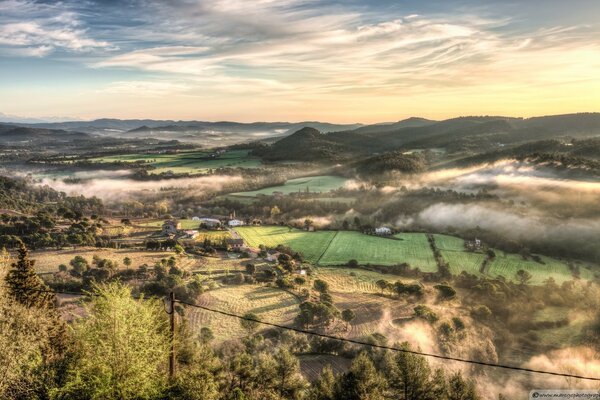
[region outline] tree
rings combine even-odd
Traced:
[[[396,394],[406,400],[419,400],[429,398],[430,382],[429,382],[431,371],[427,361],[421,356],[406,352],[397,352],[393,357],[392,364],[390,367],[390,379],[391,387],[398,392]],[[411,350],[410,346],[406,341],[400,345],[400,349]]]
[[[335,396],[335,400],[380,400],[384,399],[385,386],[385,380],[375,368],[371,360],[366,352],[362,352],[354,359],[348,372],[342,375],[336,385]]]
[[[200,341],[203,343],[209,343],[214,339],[214,335],[212,331],[209,327],[202,327],[200,330]]]
[[[279,393],[282,398],[289,399],[295,399],[299,397],[300,392],[304,385],[303,381],[300,374],[299,361],[289,350],[283,348],[276,353],[274,358],[276,363],[275,371],[278,382],[277,384]]]
[[[169,351],[169,333],[168,321],[161,302],[157,300],[133,299],[129,288],[120,284],[109,284],[95,287],[95,295],[84,305],[87,316],[74,323],[73,330],[78,347],[77,356],[64,386],[57,391],[57,398],[111,398],[126,399],[155,398],[159,396],[166,386],[164,367]]]
[[[131,258],[130,257],[126,257],[123,259],[123,263],[128,269],[131,266],[132,262]]]
[[[250,275],[254,275],[256,271],[256,268],[254,264],[250,263],[249,263],[245,265],[246,272]]]
[[[258,317],[256,314],[248,312],[242,316],[246,319],[244,319],[240,320],[240,323],[243,329],[247,331],[248,335],[255,333],[259,326]]]
[[[319,279],[316,279],[313,284],[313,288],[317,291],[321,293],[325,293],[328,292],[329,288],[329,286],[327,282]]]
[[[335,391],[335,377],[332,370],[331,366],[327,364],[316,381],[312,383],[307,396],[308,400],[334,400]]]
[[[384,290],[388,289],[390,285],[391,284],[387,281],[382,279],[376,282],[376,284],[381,290],[382,295],[384,294]]]
[[[474,382],[470,380],[466,381],[458,371],[450,377],[448,384],[448,398],[451,400],[479,400],[480,398],[475,388]]]
[[[348,324],[353,320],[354,320],[356,316],[354,312],[350,309],[344,309],[341,314],[342,320]]]
[[[305,229],[308,230],[314,225],[314,222],[310,219],[305,219],[304,224]]]
[[[281,213],[281,211],[277,206],[273,206],[270,211],[270,214],[271,218],[275,220]]]
[[[173,249],[177,255],[180,255],[184,253],[184,249],[181,245],[177,244],[176,244]]]
[[[34,261],[29,259],[28,251],[23,242],[19,242],[18,255],[17,263],[13,263],[4,280],[8,286],[8,294],[19,303],[27,307],[49,308],[54,306],[56,298],[53,293],[47,292],[49,289],[43,282],[36,273],[34,267]]]
[[[526,285],[532,278],[532,275],[528,272],[524,270],[518,270],[515,275],[516,280],[522,285]]]

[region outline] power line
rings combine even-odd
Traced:
[[[586,380],[600,381],[600,378],[561,373],[557,372],[533,369],[502,364],[493,363],[453,357],[407,349],[365,342],[301,329],[259,320],[220,310],[213,309],[208,307],[183,301],[177,299],[174,301],[185,305],[228,316],[240,319],[254,322],[282,329],[329,339],[365,346],[387,350],[406,353],[444,360],[504,369],[525,372]]]
[[[571,378],[595,381],[600,381],[600,378],[555,372],[508,365],[447,356],[433,353],[430,353],[365,342],[306,330],[277,324],[248,317],[184,301],[175,298],[173,302],[193,307],[231,317],[258,323],[276,328],[319,337],[375,348],[417,355],[427,357],[476,365],[517,371]],[[96,296],[101,297],[102,295],[90,292],[80,292],[60,291],[40,289],[20,289],[20,291],[41,292],[48,293],[87,296]],[[148,297],[138,296],[132,296],[135,300],[148,299]],[[173,313],[172,307],[169,312],[165,309],[168,315]],[[9,286],[2,286],[5,288],[15,289]]]

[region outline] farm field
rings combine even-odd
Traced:
[[[176,219],[181,225],[181,229],[199,229],[200,221],[196,221],[191,219]],[[155,228],[160,231],[165,220],[163,219],[156,219],[158,220],[145,221],[137,224],[142,227]],[[221,235],[225,235],[229,232],[225,231],[205,231],[204,233],[208,234]]]
[[[262,244],[268,247],[275,247],[280,244],[286,245],[303,254],[304,258],[311,263],[316,263],[327,248],[330,242],[337,233],[333,231],[325,231],[309,232],[278,226],[249,227],[239,227],[235,229],[250,247],[257,248]]]
[[[206,292],[200,297],[199,304],[220,310],[235,313],[241,315],[251,312],[257,315],[259,319],[285,325],[291,325],[298,311],[299,300],[294,296],[280,289],[253,285],[242,285],[238,286],[227,286]],[[210,327],[217,340],[221,341],[241,337],[246,334],[238,319],[195,308],[185,308],[192,328]]]
[[[146,163],[154,167],[149,173],[157,174],[165,172],[182,173],[200,173],[205,172],[210,169],[227,168],[258,168],[262,164],[260,159],[249,155],[249,150],[232,150],[213,159],[209,158],[210,153],[201,151],[174,153],[176,154],[131,154],[108,156],[90,159],[91,162],[104,163],[120,162],[131,163]]]
[[[48,250],[30,251],[31,258],[35,260],[35,269],[40,273],[57,272],[60,264],[69,265],[69,261],[76,256],[81,256],[91,262],[94,255],[118,262],[120,270],[127,268],[123,263],[124,257],[129,257],[132,261],[131,269],[136,268],[143,264],[150,266],[164,258],[168,258],[175,255],[175,252],[157,251],[150,251],[131,249],[101,249],[93,247],[81,247],[74,249]],[[186,269],[194,269],[201,261],[197,259],[184,256],[178,258],[178,265]]]
[[[515,275],[518,270],[524,270],[530,273],[532,277],[530,284],[541,284],[547,279],[552,277],[559,285],[565,281],[573,279],[573,275],[566,264],[550,257],[540,256],[544,264],[541,264],[531,259],[525,260],[519,255],[505,253],[499,250],[494,250],[496,254],[495,259],[490,263],[487,274],[493,277],[502,276],[508,280],[515,281]]]
[[[323,266],[344,265],[351,259],[355,259],[361,264],[395,265],[405,262],[426,272],[435,272],[437,267],[425,235],[421,233],[404,233],[397,236],[398,240],[375,237],[352,231],[326,231],[308,232],[286,227],[241,227],[235,229],[250,247],[257,247],[262,244],[268,247],[274,247],[282,243],[303,254],[306,260],[312,263]]]
[[[278,186],[273,186],[253,191],[232,193],[230,196],[245,197],[254,197],[258,195],[271,195],[275,192],[279,192],[286,194],[308,191],[312,193],[326,193],[341,188],[347,183],[348,179],[342,177],[329,175],[324,175],[322,176],[314,176],[291,179],[285,182],[285,184]]]
[[[456,251],[464,251],[465,249],[464,244],[464,240],[461,238],[453,236],[441,234],[435,234],[433,235],[437,248],[441,250]]]
[[[407,283],[407,279],[401,279],[399,276],[371,271],[359,268],[331,267],[316,267],[313,271],[313,278],[326,281],[333,292],[340,293],[380,293],[380,289],[377,287],[376,282],[382,279],[392,282],[401,281]]]
[[[450,272],[454,275],[459,275],[464,271],[473,275],[480,275],[480,269],[483,262],[486,258],[485,254],[463,251],[441,250],[440,251],[444,260],[448,263]]]
[[[425,234],[419,233],[403,233],[395,236],[396,240],[366,235],[352,231],[339,231],[319,261],[319,265],[345,265],[350,259],[355,259],[361,264],[395,265],[396,264],[407,263],[413,268],[417,268],[425,272],[434,272],[438,270]]]

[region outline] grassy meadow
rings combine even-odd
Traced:
[[[148,173],[158,174],[166,172],[179,173],[204,173],[211,169],[226,168],[258,168],[262,165],[260,159],[249,155],[249,150],[231,150],[213,159],[208,157],[211,153],[203,151],[183,152],[171,154],[131,154],[107,156],[90,159],[91,162],[102,163],[124,162],[127,163],[146,163],[155,168]]]
[[[314,176],[291,179],[285,182],[285,184],[277,186],[273,186],[253,191],[239,192],[230,194],[231,196],[244,197],[254,197],[260,195],[271,195],[275,192],[279,192],[286,194],[301,192],[320,193],[326,193],[340,188],[344,186],[348,180],[342,177],[329,175],[324,175],[320,176]]]

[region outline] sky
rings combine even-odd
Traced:
[[[0,118],[36,118],[48,120],[111,118],[143,118],[185,120],[284,121],[316,120],[341,123],[395,121],[412,116],[440,119],[464,115],[492,115],[527,116],[600,111],[600,2],[596,0],[502,0],[361,1],[279,0],[69,0],[59,1],[0,0]]]

